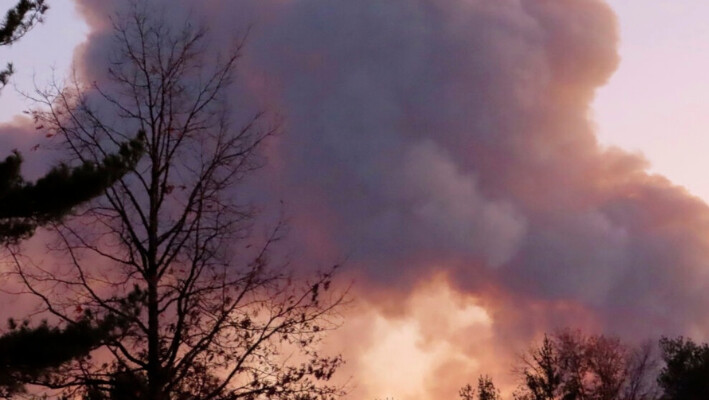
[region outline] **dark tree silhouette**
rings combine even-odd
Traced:
[[[19,241],[32,235],[36,227],[59,222],[81,204],[101,194],[117,180],[135,166],[143,151],[143,138],[140,136],[121,145],[117,153],[106,156],[101,163],[85,162],[78,167],[71,168],[66,163],[53,168],[35,183],[25,182],[20,173],[22,158],[17,152],[0,162],[0,243],[11,249]],[[111,331],[110,327],[116,327],[118,321],[112,316],[105,319],[92,321],[88,318],[80,318],[76,324],[63,328],[49,326],[46,321],[37,327],[29,327],[27,320],[19,326],[11,320],[8,332],[0,336],[0,397],[5,398],[24,391],[24,384],[36,380],[72,360],[87,356]]]
[[[627,370],[627,375],[625,387],[623,393],[623,400],[650,400],[659,399],[661,391],[657,384],[657,375],[659,372],[659,360],[655,352],[656,347],[655,343],[648,341],[633,349],[632,348],[630,361]]]
[[[49,326],[46,321],[36,327],[29,327],[27,320],[20,326],[10,319],[10,331],[0,337],[0,398],[9,398],[19,393],[25,393],[25,383],[36,381],[48,376],[67,362],[87,355],[93,350],[99,347],[112,333],[116,328],[120,327],[121,322],[113,318],[106,319],[97,325],[93,323],[90,318],[83,318],[76,323],[63,328]]]
[[[475,396],[476,392],[474,388],[469,384],[467,384],[459,390],[459,396],[461,400],[475,400]]]
[[[45,0],[19,0],[17,4],[7,12],[2,22],[0,22],[0,46],[10,45],[18,40],[28,32],[37,23],[42,21],[42,17],[48,8]],[[0,88],[4,87],[14,71],[12,63],[8,63],[5,69],[0,71]]]
[[[121,322],[101,344],[100,357],[83,357],[38,378],[31,383],[59,391],[61,395],[103,399],[332,399],[342,391],[328,383],[342,359],[319,355],[318,343],[324,332],[337,326],[339,319],[336,311],[344,296],[331,291],[332,270],[308,279],[292,275],[283,265],[273,264],[270,248],[282,235],[281,223],[261,240],[252,234],[253,208],[240,203],[239,181],[262,163],[256,154],[261,142],[277,130],[259,111],[235,128],[236,116],[225,99],[242,44],[224,57],[207,52],[208,33],[188,22],[176,28],[140,2],[128,14],[115,16],[115,51],[107,69],[110,82],[86,88],[75,82],[73,88],[44,92],[42,98],[50,111],[36,114],[42,124],[64,140],[70,153],[79,160],[96,163],[135,128],[145,132],[145,156],[131,172],[123,176],[77,218],[57,225],[55,254],[62,262],[55,270],[40,269],[18,259],[16,272],[28,290],[43,302],[45,311],[68,327],[87,319],[95,326],[112,317]]]
[[[495,386],[491,378],[487,376],[480,376],[478,382],[478,400],[500,400],[500,392]]]
[[[663,359],[665,364],[658,378],[658,382],[663,391],[662,400],[696,400],[709,398],[709,345],[696,343],[689,339],[680,337],[673,339],[665,338],[661,339],[660,344]]]
[[[142,153],[142,137],[139,136],[120,145],[114,154],[107,154],[103,159],[95,161],[85,161],[75,168],[63,163],[55,167],[35,182],[27,182],[21,175],[22,156],[16,151],[0,163],[0,244],[11,246],[32,235],[37,227],[58,222],[78,206],[99,195],[136,164]],[[23,391],[25,382],[33,380],[48,373],[64,363],[87,355],[108,332],[107,326],[114,325],[114,318],[110,318],[95,324],[85,318],[66,328],[50,327],[45,321],[39,327],[31,327],[25,322],[19,327],[11,320],[10,331],[0,337],[0,397],[8,397]],[[0,46],[7,46],[17,41],[39,22],[48,8],[45,0],[20,0],[6,14],[0,25]],[[10,76],[14,72],[12,64],[8,63],[6,68],[0,71],[0,89],[6,85]]]
[[[515,399],[522,400],[649,400],[657,398],[657,391],[650,378],[655,371],[651,356],[651,347],[645,346],[635,349],[621,343],[619,339],[602,335],[584,335],[577,331],[564,331],[551,336],[546,336],[540,346],[531,350],[522,358],[523,364],[520,369],[523,381],[515,395]]]
[[[100,194],[136,163],[142,151],[142,139],[136,138],[124,142],[116,154],[106,155],[104,159],[93,162],[88,161],[77,167],[72,168],[64,164],[57,166],[35,183],[26,182],[20,174],[22,161],[21,155],[16,151],[0,163],[0,244],[12,243],[32,235],[36,226],[58,221],[73,208]],[[48,8],[45,0],[19,0],[15,6],[8,10],[0,25],[0,46],[10,45],[21,38],[42,19]],[[5,71],[0,72],[0,85],[5,85],[13,69],[10,63]]]
[[[142,136],[121,145],[118,153],[107,156],[100,164],[85,161],[81,166],[72,168],[62,163],[34,183],[25,182],[20,173],[22,159],[16,152],[0,164],[0,244],[11,246],[32,235],[36,227],[59,222],[74,209],[83,203],[99,195],[136,164],[142,153]],[[65,328],[51,327],[44,321],[39,327],[30,327],[26,321],[19,328],[15,322],[10,322],[10,331],[0,336],[0,397],[7,397],[23,391],[25,382],[35,380],[64,363],[88,355],[109,332],[108,326],[114,326],[116,321],[113,317],[93,323],[87,318],[80,319],[76,324]]]
[[[117,152],[109,155],[99,162],[85,161],[79,166],[73,168],[63,163],[53,168],[45,175],[34,183],[25,181],[21,174],[22,157],[16,151],[0,163],[0,244],[13,244],[32,235],[36,227],[59,221],[73,209],[83,203],[101,194],[127,172],[135,166],[143,152],[143,134],[122,144]]]
[[[98,195],[134,166],[142,152],[142,140],[140,136],[131,140],[126,139],[115,154],[107,155],[101,160],[85,161],[80,166],[72,168],[65,164],[55,167],[35,183],[26,182],[21,175],[22,156],[16,151],[0,163],[0,243],[4,244],[13,243],[32,235],[37,226],[58,221],[75,207]],[[48,8],[45,0],[19,0],[15,6],[8,11],[0,24],[0,46],[10,45],[25,35],[33,26],[42,21],[42,17]],[[11,63],[6,70],[0,72],[0,85],[5,85],[12,71]]]
[[[562,385],[562,376],[560,360],[557,347],[549,336],[545,335],[542,343],[540,347],[530,350],[529,353],[522,358],[524,365],[522,372],[524,383],[519,393],[515,395],[515,399],[526,400],[554,400]]]
[[[14,7],[7,11],[4,19],[0,25],[0,46],[12,44],[26,34],[37,22],[41,22],[41,16],[49,9],[45,0],[20,0]]]
[[[481,376],[478,379],[477,389],[475,389],[469,384],[463,387],[459,392],[459,397],[463,400],[501,400],[500,393],[489,376]]]

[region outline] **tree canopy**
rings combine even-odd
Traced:
[[[631,346],[621,342],[617,337],[602,335],[585,335],[579,331],[566,330],[550,335],[545,335],[541,342],[523,354],[516,369],[519,375],[519,384],[512,397],[516,400],[661,400],[660,391],[655,382],[657,371],[651,345]],[[462,388],[459,396],[464,400],[478,400],[500,399],[500,395],[490,377],[479,378],[477,391],[469,385]]]
[[[658,378],[658,382],[664,392],[662,400],[696,400],[709,398],[709,345],[696,343],[689,339],[681,337],[673,339],[665,338],[661,339],[660,344],[664,366]]]

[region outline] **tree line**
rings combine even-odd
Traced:
[[[699,344],[687,338],[662,338],[656,346],[649,342],[639,346],[626,345],[616,337],[601,335],[586,335],[578,331],[565,330],[551,335],[546,335],[541,342],[522,355],[515,370],[519,379],[517,388],[512,395],[513,400],[697,400],[709,398],[709,346],[705,343]],[[476,386],[466,385],[459,391],[460,400],[502,400],[500,393],[489,376],[480,376]],[[653,354],[659,346],[659,355]]]

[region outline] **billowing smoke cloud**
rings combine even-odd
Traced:
[[[323,263],[346,257],[361,297],[361,308],[352,315],[351,329],[332,341],[348,343],[351,374],[367,380],[353,392],[362,398],[400,394],[412,399],[442,398],[455,393],[457,374],[491,371],[508,380],[509,362],[528,340],[543,331],[570,324],[641,339],[663,333],[700,335],[709,324],[702,305],[709,301],[709,207],[661,177],[648,175],[643,158],[597,144],[588,110],[595,90],[606,82],[618,64],[617,21],[606,3],[594,0],[247,0],[236,2],[206,1],[170,3],[165,10],[189,10],[211,27],[221,45],[251,24],[239,90],[234,92],[234,104],[267,104],[285,117],[285,133],[269,144],[269,165],[258,178],[263,185],[254,190],[266,199],[285,200],[292,227],[291,245],[304,260]],[[388,343],[409,343],[425,356],[413,362],[424,362],[431,380],[403,393],[379,393],[376,353],[386,357]],[[94,31],[76,59],[83,75],[95,79],[105,67],[101,60],[109,51],[109,3],[104,0],[78,0]],[[469,320],[455,315],[470,311],[473,301],[485,317]],[[447,301],[433,301],[436,293],[448,293]]]
[[[705,293],[707,207],[661,178],[646,175],[644,160],[615,149],[602,149],[596,142],[588,109],[596,88],[605,83],[618,64],[616,19],[607,5],[598,1],[377,1],[339,2],[310,0],[281,3],[257,31],[249,48],[248,71],[264,75],[288,121],[287,133],[278,144],[279,167],[273,183],[302,222],[302,229],[318,229],[325,248],[351,254],[352,261],[373,283],[404,286],[429,276],[432,270],[448,270],[457,288],[475,293],[491,285],[522,298],[574,302],[600,316],[601,325],[620,332],[683,330],[704,320],[700,307],[692,307]],[[217,5],[208,19],[217,23],[233,13]]]

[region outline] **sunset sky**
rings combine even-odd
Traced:
[[[346,259],[347,279],[353,279],[357,301],[348,312],[345,325],[329,339],[328,348],[343,353],[348,362],[341,376],[351,381],[351,399],[435,400],[454,397],[459,387],[483,373],[490,374],[508,393],[514,380],[510,370],[516,356],[544,332],[563,327],[609,332],[635,342],[678,333],[708,340],[709,262],[709,164],[709,80],[705,77],[709,67],[709,1],[633,0],[288,0],[203,1],[198,8],[183,0],[170,7],[190,12],[213,28],[215,49],[225,46],[240,27],[253,23],[233,105],[267,107],[285,118],[285,134],[268,144],[268,165],[245,190],[270,213],[283,198],[292,224],[288,250],[299,259],[298,265],[321,265]],[[121,0],[53,0],[46,21],[0,57],[14,62],[18,71],[11,81],[22,92],[47,83],[53,72],[60,81],[76,65],[81,79],[100,81],[110,47],[108,16],[125,3]],[[0,139],[27,152],[38,136],[20,111],[30,106],[11,86],[2,92]],[[15,2],[1,0],[2,10]]]

